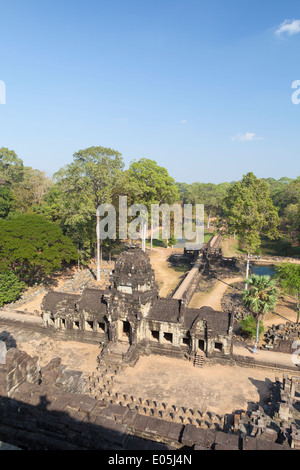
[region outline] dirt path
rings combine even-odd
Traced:
[[[190,302],[189,307],[192,308],[200,308],[203,306],[209,306],[218,311],[222,310],[221,301],[225,292],[229,286],[234,283],[243,281],[244,277],[239,276],[234,278],[226,278],[222,280],[217,281],[216,285],[214,287],[211,292],[205,293],[206,292],[195,293]]]
[[[275,313],[271,313],[267,315],[264,320],[264,327],[270,327],[274,324],[275,325],[285,323],[288,321],[293,322],[297,322],[297,313],[295,310],[295,302],[291,302],[290,300],[283,300],[279,299],[275,308]]]
[[[263,361],[266,363],[270,363],[287,366],[288,367],[293,367],[295,366],[292,361],[292,355],[284,353],[276,352],[268,350],[260,350],[259,348],[257,353],[253,353],[253,349],[254,345],[252,347],[243,345],[233,345],[233,354],[236,355],[251,357],[257,361]],[[300,374],[299,370],[295,369],[295,374],[299,375]]]
[[[172,250],[170,249],[154,247],[151,252],[150,250],[148,253],[150,257],[151,265],[155,272],[155,277],[159,287],[161,297],[165,297],[171,293],[179,283],[180,279],[183,274],[182,272],[175,271],[173,268],[169,267],[167,260],[171,254],[178,251],[174,249]],[[178,250],[179,253],[183,250]]]
[[[6,310],[8,311],[2,310],[0,310],[0,318],[18,321],[19,322],[25,322],[34,323],[38,324],[43,325],[43,322],[41,316],[35,315],[26,314],[18,313],[14,311]]]

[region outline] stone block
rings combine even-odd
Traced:
[[[182,432],[183,432],[184,426],[178,423],[170,422],[170,425],[168,433],[168,439],[174,442],[178,442],[180,441]]]
[[[138,413],[134,422],[134,428],[135,432],[142,433],[144,433],[147,427],[147,424],[150,418],[139,414]]]
[[[157,436],[161,438],[166,437],[168,436],[171,424],[170,422],[164,421],[160,419],[154,418],[149,418],[147,424],[147,426],[145,430],[146,432]]]
[[[195,440],[196,432],[197,430],[195,426],[191,425],[186,425],[184,428],[184,429],[181,441],[182,443],[183,444],[191,447],[192,446],[195,444]]]
[[[68,405],[68,396],[61,396],[57,398],[54,401],[48,405],[47,409],[50,410],[60,411],[64,411]]]
[[[128,427],[133,428],[134,426],[135,420],[138,415],[137,411],[133,411],[126,408],[126,413],[122,419],[122,423],[127,425]]]
[[[217,432],[215,438],[214,446],[214,450],[239,450],[239,436],[234,434],[229,434],[221,432]]]
[[[80,403],[79,410],[80,411],[82,412],[91,414],[96,406],[97,405],[97,401],[94,399],[87,396],[84,396],[84,398],[82,402]]]

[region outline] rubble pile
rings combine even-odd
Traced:
[[[264,336],[265,342],[264,347],[272,350],[281,352],[292,353],[292,346],[293,342],[300,339],[300,324],[296,324],[291,322],[288,322],[284,324],[275,325],[273,324],[271,328],[268,329]]]

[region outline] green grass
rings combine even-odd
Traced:
[[[263,238],[261,244],[260,250],[260,254],[264,256],[273,256],[296,257],[300,257],[300,247],[292,245],[291,241],[285,236],[281,236],[278,240],[268,240]]]
[[[269,240],[263,237],[262,237],[261,241],[261,245],[259,250],[257,254],[259,254],[264,257],[270,256],[274,257],[278,256],[285,257],[300,258],[300,247],[293,245],[288,237],[282,235],[279,239],[275,240]],[[222,243],[222,247],[224,252],[224,256],[232,256],[240,254],[246,254],[246,251],[242,250],[239,244],[239,239],[237,236],[235,240],[231,239],[225,239]]]
[[[206,243],[211,239],[214,234],[215,233],[209,232],[205,232],[204,235],[204,243]]]
[[[152,245],[155,247],[166,247],[166,240],[164,240],[160,238],[161,239],[153,239]],[[214,234],[211,232],[204,232],[204,243],[207,243],[211,238]],[[150,241],[149,239],[145,241],[147,245],[150,245]],[[189,242],[193,242],[193,239],[192,241]]]

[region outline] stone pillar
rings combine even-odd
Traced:
[[[159,341],[162,345],[163,341],[163,332],[160,326],[159,333]]]
[[[177,328],[174,333],[173,336],[173,345],[177,347],[180,347],[181,345],[182,336],[181,335],[181,331]]]
[[[117,322],[116,323],[115,321],[110,323],[108,331],[108,337],[110,342],[116,342],[118,339],[118,335],[117,331],[118,327]]]

